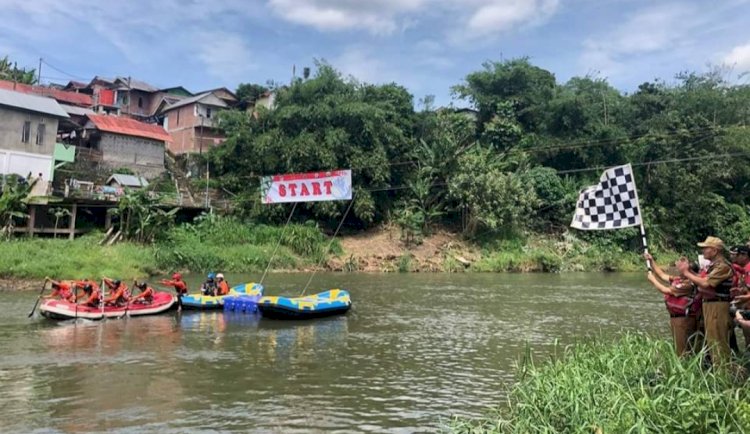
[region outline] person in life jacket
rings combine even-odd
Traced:
[[[80,299],[86,296],[84,289],[89,284],[94,290],[99,291],[100,289],[98,284],[92,280],[88,279],[79,280],[74,282],[74,286],[76,290],[75,296],[76,300]]]
[[[101,300],[101,294],[100,290],[98,286],[94,287],[94,286],[88,283],[83,289],[85,296],[82,305],[90,307],[99,307]]]
[[[201,290],[202,294],[206,296],[216,296],[217,292],[217,283],[215,279],[216,277],[215,273],[211,272],[212,273],[208,273],[206,282],[202,283]]]
[[[71,302],[75,302],[75,295],[73,291],[74,285],[72,282],[66,281],[57,281],[51,280],[51,285],[53,292],[49,295],[43,298],[51,299],[58,298],[65,301]]]
[[[702,250],[703,257],[711,262],[706,276],[702,277],[689,269],[689,263],[685,260],[679,261],[677,265],[680,272],[688,279],[697,286],[703,298],[702,313],[704,319],[706,344],[714,366],[724,366],[730,359],[730,330],[734,327],[729,309],[734,272],[729,262],[724,257],[724,242],[716,237],[710,236],[704,241],[697,244]]]
[[[123,306],[127,304],[129,299],[128,287],[123,283],[119,280],[114,280],[106,278],[105,277],[104,281],[107,286],[110,290],[110,296],[104,299],[104,303],[106,304],[118,306]]]
[[[730,292],[735,313],[734,314],[735,319],[738,317],[742,318],[742,313],[736,311],[750,311],[750,247],[744,245],[733,247],[730,251],[734,273],[733,285]],[[750,328],[743,324],[746,322],[743,317],[743,321],[736,320],[735,322],[741,327],[745,340],[746,350],[750,345]]]
[[[138,303],[149,304],[153,302],[153,297],[155,292],[152,287],[148,286],[147,282],[137,283],[136,281],[135,287],[142,291],[138,295],[133,297],[131,300],[132,303]]]
[[[230,290],[230,288],[224,277],[225,276],[221,273],[216,274],[217,281],[217,285],[218,295],[220,296],[224,296],[229,294]]]
[[[681,357],[697,350],[693,344],[698,329],[698,319],[701,309],[701,298],[695,285],[683,276],[672,276],[667,273],[655,262],[650,254],[644,254],[645,258],[651,262],[653,273],[648,273],[647,277],[654,287],[663,294],[666,307],[670,315],[670,326],[677,355]],[[692,268],[695,273],[699,271],[698,265],[694,264]]]
[[[182,311],[182,296],[188,294],[188,289],[187,284],[183,281],[180,273],[174,273],[172,276],[172,280],[167,280],[165,279],[161,280],[161,284],[165,286],[170,286],[174,288],[176,292],[177,296],[178,307],[178,311]]]

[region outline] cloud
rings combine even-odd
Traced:
[[[402,25],[411,25],[411,21],[402,17],[403,14],[417,11],[429,1],[427,0],[285,0],[269,0],[268,5],[277,15],[286,20],[295,23],[310,26],[322,31],[336,31],[350,29],[365,29],[374,34],[387,34],[392,33]]]
[[[741,73],[750,71],[750,41],[747,44],[734,47],[723,59],[723,63],[733,66]]]
[[[512,29],[517,26],[529,23],[540,22],[550,17],[558,10],[559,0],[491,0],[479,2],[480,4],[468,20],[466,28],[474,36],[480,36],[504,32]]]
[[[609,76],[622,74],[626,69],[626,65],[635,58],[669,51],[673,57],[682,47],[691,44],[690,35],[706,21],[693,6],[681,3],[671,3],[641,9],[632,14],[621,24],[610,31],[584,40],[580,63],[590,70],[598,70]]]
[[[398,30],[405,30],[417,27],[422,19],[438,17],[445,25],[449,32],[456,31],[464,38],[470,38],[498,34],[525,24],[541,22],[556,13],[560,0],[464,0],[460,2],[453,0],[268,0],[268,5],[272,11],[283,19],[298,24],[309,26],[321,31],[365,30],[373,34],[391,34]]]
[[[252,53],[245,41],[240,35],[222,31],[200,32],[194,42],[198,58],[206,67],[208,73],[226,82],[236,83],[247,81],[249,73],[257,68],[257,63],[252,60]]]

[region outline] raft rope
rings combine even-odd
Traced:
[[[322,263],[326,258],[326,256],[330,250],[340,230],[354,203],[356,195],[356,191],[352,196],[352,198],[339,224],[326,249],[323,253],[318,263],[307,282],[300,295],[301,298],[305,293]]]
[[[295,210],[297,206],[298,202],[295,202],[284,226],[276,246],[270,259],[259,283],[261,286],[268,272],[282,241],[284,235],[288,226],[289,225]]]

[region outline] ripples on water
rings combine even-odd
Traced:
[[[514,365],[529,344],[540,357],[548,353],[556,340],[565,345],[585,336],[615,333],[647,327],[646,331],[667,332],[667,321],[659,296],[644,283],[643,275],[356,275],[319,275],[318,282],[351,290],[354,307],[348,316],[308,322],[283,322],[263,320],[243,314],[197,313],[93,322],[53,322],[25,319],[36,294],[0,294],[0,419],[2,432],[66,432],[181,433],[190,431],[229,432],[434,432],[450,415],[479,416],[487,407],[498,404],[514,379]],[[307,278],[299,275],[274,275],[268,284],[270,294],[294,294]]]

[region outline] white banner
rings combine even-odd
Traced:
[[[351,200],[352,194],[351,170],[339,170],[333,171],[269,176],[261,178],[261,188],[262,200],[264,204],[326,201]]]

